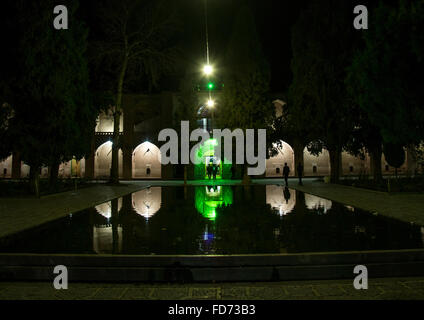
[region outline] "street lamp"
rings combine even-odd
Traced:
[[[210,76],[213,72],[213,67],[210,65],[208,64],[203,67],[203,71],[205,75]]]
[[[215,104],[215,102],[211,99],[209,99],[207,103],[207,105],[209,108],[213,108]]]

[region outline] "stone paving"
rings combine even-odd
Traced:
[[[369,279],[368,290],[358,290],[354,289],[352,280],[305,281],[287,282],[239,283],[204,284],[139,284],[83,283],[70,283],[68,290],[55,290],[51,283],[16,283],[0,282],[0,300],[424,300],[424,278],[385,278],[383,279]]]
[[[0,198],[0,237],[2,237],[40,225],[45,223],[105,202],[139,190],[147,186],[149,182],[134,184],[123,184],[119,186],[111,186],[104,184],[88,187],[80,190],[67,192],[46,196],[39,199],[35,198]]]
[[[80,283],[70,284],[69,290],[60,291],[54,290],[51,283],[0,282],[0,299],[105,299],[172,299],[212,299],[216,300],[253,299],[277,300],[298,299],[424,299],[424,278],[404,278],[396,279],[387,278],[383,279],[369,279],[369,290],[354,290],[351,280],[307,281],[299,282],[198,284],[98,284]],[[130,181],[118,186],[98,185],[73,192],[69,192],[43,197],[39,199],[29,198],[16,199],[0,198],[0,237],[15,233],[122,196],[139,190],[149,185],[182,185],[183,181]],[[292,179],[289,182],[290,187],[302,191],[367,210],[406,221],[424,225],[424,215],[423,211],[424,194],[390,194],[344,186],[327,184],[310,179],[305,179],[304,186],[298,186],[296,180]],[[260,179],[253,182],[260,183],[284,184],[282,179]],[[189,184],[204,184],[204,181],[196,181]],[[240,181],[226,181],[226,183],[237,183]]]

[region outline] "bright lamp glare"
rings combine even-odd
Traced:
[[[205,65],[203,69],[203,72],[207,75],[211,75],[213,71],[213,69],[211,65]]]
[[[213,100],[208,100],[207,105],[209,107],[214,107],[215,103]]]

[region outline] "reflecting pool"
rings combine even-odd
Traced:
[[[207,186],[185,187],[152,187],[105,203],[5,239],[0,239],[0,252],[42,253],[117,254],[163,255],[168,254],[238,254],[285,253],[423,248],[424,231],[422,227],[377,215],[349,206],[277,185],[227,186]]]

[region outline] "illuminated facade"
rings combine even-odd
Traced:
[[[173,116],[178,105],[178,97],[176,93],[166,92],[161,94],[151,95],[125,95],[123,102],[123,113],[121,117],[120,131],[119,172],[120,177],[125,180],[138,179],[183,179],[183,172],[178,170],[178,166],[160,164],[160,147],[161,143],[156,140],[161,129],[175,127]],[[59,177],[63,178],[76,177],[84,177],[88,179],[107,179],[110,175],[113,126],[113,115],[109,113],[101,113],[99,117],[92,139],[92,147],[90,156],[79,161],[75,159],[60,165],[59,172]],[[309,153],[305,147],[303,151],[303,159],[295,159],[295,151],[290,141],[282,141],[282,147],[278,151],[278,155],[266,160],[266,171],[263,177],[282,177],[283,166],[286,162],[291,169],[290,176],[296,176],[296,166],[299,161],[303,162],[304,168],[304,176],[326,176],[330,174],[330,161],[328,151],[324,150],[318,157]],[[219,165],[219,172],[216,179],[231,179],[231,165],[223,165],[220,159],[216,159],[208,146],[204,146],[199,150],[204,166],[189,166],[188,179],[207,179],[205,164],[211,161]],[[364,160],[343,152],[341,175],[346,176],[371,175],[370,159],[367,155]],[[0,178],[13,179],[25,178],[29,177],[29,167],[19,160],[19,156],[16,154],[0,162]],[[212,116],[209,111],[207,105],[200,105],[197,113],[198,119],[197,126],[211,131],[213,125]],[[417,170],[417,165],[407,151],[405,162],[398,171],[399,174],[412,174]],[[382,174],[394,174],[394,168],[389,166],[382,155]],[[285,104],[282,100],[275,100],[276,115],[281,115]],[[42,178],[48,177],[49,168],[42,168],[40,174]],[[199,101],[206,101],[206,96],[204,92],[199,92]],[[215,94],[219,104],[219,93]]]

